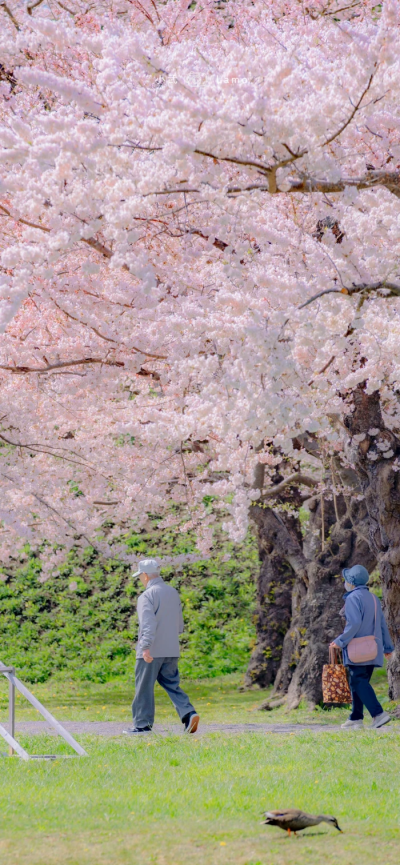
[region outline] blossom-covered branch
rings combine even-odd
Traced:
[[[380,393],[386,422],[394,430],[400,423],[400,276],[399,1],[386,0],[378,12],[368,0],[356,6],[315,0],[312,11],[282,0],[270,4],[233,0],[219,8],[207,0],[193,10],[177,2],[132,4],[118,0],[111,14],[106,2],[88,10],[77,0],[78,15],[55,3],[11,8],[19,30],[5,13],[0,36],[0,342],[2,494],[9,550],[15,542],[12,533],[28,519],[32,535],[71,545],[78,535],[98,539],[102,519],[112,519],[104,545],[111,544],[120,524],[143,525],[147,515],[171,502],[186,508],[188,526],[197,528],[204,551],[210,546],[215,512],[206,506],[210,495],[230,514],[225,524],[236,540],[244,537],[254,496],[254,468],[263,459],[264,491],[276,490],[276,467],[282,460],[284,484],[297,483],[338,452],[346,459],[346,432],[341,422],[359,382]],[[296,443],[314,435],[319,451],[313,455]]]

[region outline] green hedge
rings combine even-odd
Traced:
[[[137,636],[136,597],[142,586],[130,578],[130,569],[120,561],[101,561],[90,547],[79,555],[73,551],[67,555],[58,575],[45,582],[40,581],[41,569],[39,559],[26,547],[10,573],[0,581],[0,620],[1,662],[15,665],[22,677],[31,682],[42,682],[55,674],[101,682],[116,676],[134,674],[134,648]],[[232,545],[221,531],[215,539],[213,558],[187,565],[176,571],[171,568],[163,568],[163,576],[179,589],[184,609],[185,629],[182,645],[181,671],[187,677],[209,677],[245,669],[254,640],[255,577],[258,566],[257,545],[251,534],[240,547]],[[153,530],[123,537],[129,551],[142,555],[176,555],[195,551],[195,543],[189,535],[158,530],[155,519]]]

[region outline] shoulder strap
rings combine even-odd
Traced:
[[[374,593],[372,593],[374,602],[374,635],[376,638],[376,628],[377,610],[377,602],[376,597]]]

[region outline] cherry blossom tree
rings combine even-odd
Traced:
[[[99,527],[110,517],[117,527],[130,519],[140,525],[147,512],[172,499],[186,507],[188,525],[196,525],[204,550],[211,543],[212,523],[202,500],[214,494],[231,514],[229,529],[236,541],[244,536],[251,507],[272,499],[276,466],[281,464],[283,485],[315,485],[319,493],[365,499],[371,518],[370,548],[380,561],[392,633],[398,645],[400,592],[398,510],[400,278],[398,271],[400,227],[399,2],[388,0],[382,4],[320,0],[311,3],[257,2],[202,3],[104,2],[90,8],[48,0],[23,10],[19,4],[2,4],[0,176],[1,253],[2,511],[5,545],[16,535],[74,544],[80,538],[104,544]],[[359,474],[359,490],[327,469],[336,458]],[[400,649],[391,667],[393,694],[400,694]],[[310,457],[309,440],[318,443],[318,457]]]

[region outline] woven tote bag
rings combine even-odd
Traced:
[[[351,693],[348,682],[346,669],[343,665],[341,657],[341,650],[329,647],[329,664],[323,665],[322,680],[323,700],[324,704],[339,705],[347,705],[352,702]]]

